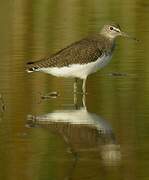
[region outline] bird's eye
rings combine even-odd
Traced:
[[[113,30],[113,27],[110,27],[110,30]]]

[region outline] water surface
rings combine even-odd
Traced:
[[[32,1],[18,0],[13,1],[7,1],[1,6],[0,55],[0,149],[0,179],[9,180],[23,179],[34,180],[44,179],[59,180],[65,179],[86,180],[95,180],[99,179],[112,180],[140,180],[148,180],[149,152],[149,147],[148,143],[149,135],[148,131],[149,127],[149,80],[149,63],[148,59],[149,55],[148,49],[149,39],[149,15],[148,11],[149,7],[149,2],[144,0],[132,1],[127,0],[123,2],[106,0],[102,1],[95,0],[91,1],[45,0]],[[27,74],[24,70],[25,62],[42,58],[91,33],[98,32],[103,24],[110,21],[114,21],[119,23],[124,31],[125,31],[141,40],[140,43],[125,39],[119,38],[117,41],[117,47],[110,64],[99,72],[89,76],[87,83],[86,107],[83,107],[81,94],[77,98],[77,105],[74,104],[73,89],[73,79],[56,78],[42,73]],[[41,97],[52,91],[57,91],[61,94],[58,98],[41,99]],[[81,81],[78,86],[81,87]]]

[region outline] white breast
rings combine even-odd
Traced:
[[[94,62],[89,63],[85,64],[73,64],[69,66],[61,67],[56,67],[42,68],[38,70],[46,73],[51,74],[55,76],[62,77],[77,77],[82,79],[86,79],[86,77],[90,74],[95,72],[103,67],[109,62],[111,58],[110,56],[105,56],[105,55],[100,58],[99,58]]]

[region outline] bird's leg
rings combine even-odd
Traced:
[[[78,98],[76,93],[75,92],[73,96],[74,100],[74,105],[75,109],[78,109]]]
[[[87,109],[86,106],[86,95],[84,93],[82,97],[83,108],[86,109]]]
[[[86,95],[86,79],[83,79],[82,91],[84,95],[85,93]]]
[[[74,93],[77,93],[77,84],[78,78],[75,78],[74,85]]]

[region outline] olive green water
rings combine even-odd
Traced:
[[[7,180],[93,180],[105,179],[103,180],[148,180],[149,172],[149,87],[149,2],[145,0],[127,0],[123,1],[113,0],[47,0],[14,0],[1,3],[0,14],[0,20],[1,24],[0,33],[0,179]],[[124,31],[125,31],[141,40],[139,44],[131,40],[120,38],[117,41],[117,47],[110,64],[99,72],[89,76],[87,83],[86,109],[82,107],[82,96],[78,95],[77,100],[77,104],[74,105],[73,89],[73,80],[53,77],[42,73],[27,74],[24,70],[25,63],[30,60],[34,60],[42,58],[91,33],[98,32],[103,24],[110,21],[114,21],[119,23]],[[53,91],[57,91],[61,94],[56,98],[40,98]]]

